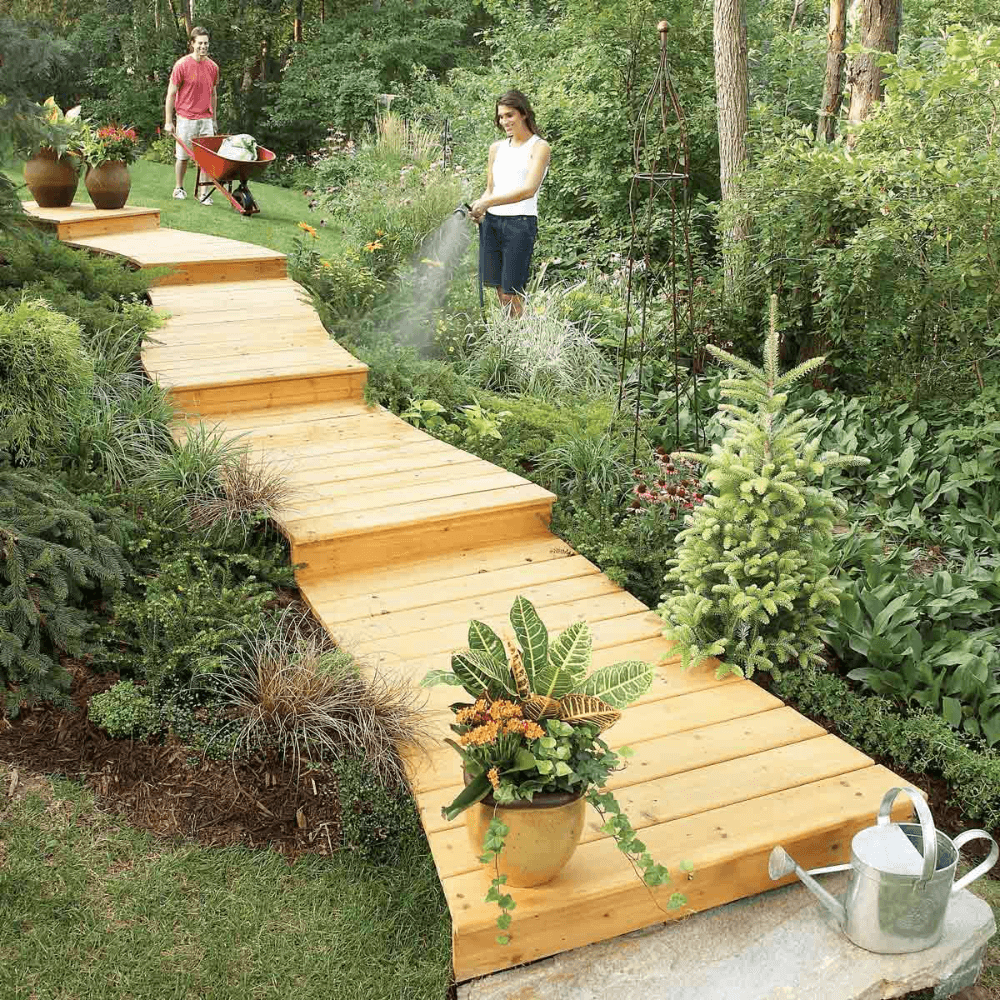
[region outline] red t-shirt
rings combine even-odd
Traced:
[[[207,57],[199,62],[190,54],[176,61],[169,80],[179,88],[175,100],[175,114],[188,119],[208,119],[213,117],[211,98],[219,76],[219,66]]]

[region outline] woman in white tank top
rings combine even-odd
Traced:
[[[528,278],[531,257],[537,232],[537,196],[550,161],[550,146],[539,134],[529,100],[519,90],[510,90],[496,101],[495,123],[507,136],[492,144],[489,153],[487,188],[483,194],[471,207],[471,216],[480,226],[480,274],[484,285],[496,287],[500,301],[514,315],[520,315],[523,307],[522,298]]]

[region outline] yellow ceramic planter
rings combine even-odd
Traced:
[[[466,810],[466,828],[471,848],[477,857],[482,854],[485,834],[494,813],[509,829],[504,848],[497,861],[500,874],[507,874],[507,886],[530,887],[541,885],[555,878],[573,855],[583,832],[586,803],[584,798],[563,793],[537,795],[532,802],[522,802],[494,808],[492,796]]]

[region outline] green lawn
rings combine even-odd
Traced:
[[[395,866],[374,866],[345,853],[332,858],[302,857],[293,864],[274,852],[172,845],[125,826],[95,809],[90,794],[65,780],[30,779],[8,799],[9,770],[0,766],[3,800],[0,809],[0,995],[7,1000],[258,1000],[293,997],[297,1000],[444,1000],[451,979],[450,921],[429,853],[423,844],[403,849]]]
[[[317,229],[316,247],[322,256],[334,255],[343,248],[343,234],[331,225],[321,226],[322,213],[310,211],[302,189],[289,189],[263,183],[263,178],[249,183],[261,211],[258,215],[247,217],[237,213],[223,196],[215,192],[213,206],[203,206],[193,199],[194,168],[190,166],[185,181],[189,197],[183,201],[173,200],[174,177],[172,165],[141,160],[129,167],[132,183],[128,204],[161,209],[161,226],[243,240],[288,253],[296,239],[308,238],[297,224],[303,221]],[[5,171],[21,188],[19,195],[23,201],[31,200],[30,192],[23,185],[23,176],[20,170]],[[79,203],[91,203],[81,176],[75,200]]]

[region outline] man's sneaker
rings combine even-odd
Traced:
[[[176,187],[173,192],[173,198],[179,200],[183,200],[187,197],[185,189],[181,187]]]
[[[199,200],[202,205],[210,206],[213,204],[212,199],[212,193],[210,189],[199,197]]]

